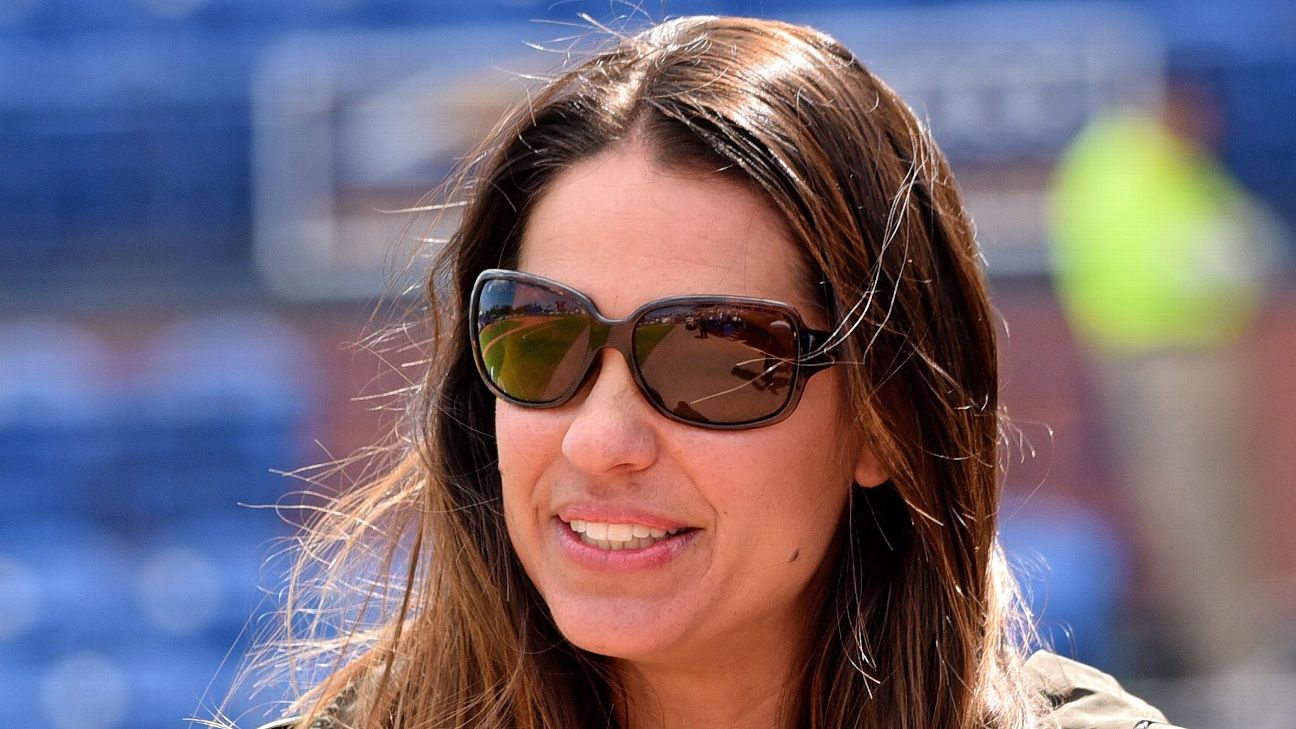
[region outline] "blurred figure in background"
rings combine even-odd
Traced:
[[[1259,587],[1253,504],[1254,469],[1250,468],[1245,363],[1237,345],[1262,305],[1265,272],[1276,248],[1271,219],[1210,154],[1222,127],[1204,88],[1174,77],[1168,86],[1161,115],[1135,110],[1097,119],[1074,141],[1061,160],[1054,179],[1052,233],[1058,294],[1074,330],[1091,355],[1107,409],[1108,440],[1148,555],[1150,607],[1168,623],[1157,633],[1175,642],[1184,671],[1213,673],[1236,668],[1259,653],[1266,631],[1266,611]]]

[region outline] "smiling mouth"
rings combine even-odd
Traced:
[[[585,544],[601,549],[616,551],[640,549],[645,548],[689,530],[686,528],[663,530],[636,524],[591,522],[593,521],[573,520],[566,524]]]

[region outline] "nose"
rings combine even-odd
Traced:
[[[648,468],[658,457],[658,442],[653,419],[660,418],[641,393],[623,356],[612,349],[603,349],[592,376],[593,380],[584,396],[568,404],[575,412],[562,442],[562,452],[569,461],[587,473],[600,474],[628,473]]]

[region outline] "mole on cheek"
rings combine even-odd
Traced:
[[[791,555],[788,560],[789,563],[794,562],[799,558],[799,549],[798,547]]]

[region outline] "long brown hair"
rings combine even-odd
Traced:
[[[434,261],[426,283],[432,352],[407,445],[383,476],[341,495],[307,528],[288,601],[288,658],[326,668],[327,677],[299,701],[308,721],[326,711],[344,711],[355,729],[446,727],[615,727],[620,691],[608,660],[565,642],[513,553],[502,516],[493,429],[493,400],[477,376],[465,335],[465,303],[477,272],[513,261],[529,212],[559,171],[632,138],[647,145],[661,165],[708,169],[746,180],[782,213],[833,318],[852,431],[882,462],[890,481],[878,489],[853,489],[833,565],[838,573],[813,623],[813,639],[785,700],[785,715],[795,726],[913,729],[1034,726],[1035,711],[1019,677],[1021,616],[997,541],[1001,437],[995,329],[972,228],[947,162],[905,102],[833,39],[812,29],[770,20],[686,17],[622,38],[550,82],[498,128],[466,169],[459,188],[467,198],[459,227]],[[317,631],[327,610],[343,611],[325,635]]]

